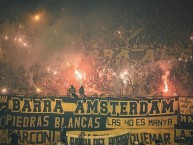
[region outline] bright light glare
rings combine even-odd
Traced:
[[[164,92],[168,92],[168,85],[166,79],[164,82]]]
[[[24,46],[27,46],[27,43],[23,43]]]
[[[166,71],[164,76],[162,76],[162,78],[164,81],[164,90],[162,91],[167,92],[169,91],[168,84],[168,77],[170,73],[169,71]]]
[[[37,14],[34,16],[35,21],[39,21],[40,20],[40,16],[41,15]]]
[[[5,39],[8,40],[8,36],[6,34]]]
[[[71,63],[67,62],[67,65],[70,66],[70,64]]]
[[[83,77],[81,73],[77,70],[75,70],[75,75],[77,79],[78,80],[82,80]]]
[[[50,67],[47,67],[47,71],[50,71]]]
[[[7,89],[5,88],[4,88],[1,90],[3,94],[7,93]]]
[[[55,75],[58,73],[56,70],[52,73]]]
[[[41,92],[41,89],[40,88],[36,88],[36,92],[39,93]]]
[[[190,38],[191,42],[193,40],[193,36],[191,36]]]
[[[128,74],[128,73],[129,72],[125,71],[121,73],[120,76],[121,79],[125,79]]]

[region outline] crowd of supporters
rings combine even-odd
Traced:
[[[69,89],[71,85],[74,85],[77,91],[82,84],[84,86],[87,96],[104,95],[112,95],[139,96],[149,96],[164,95],[164,82],[163,77],[166,72],[159,65],[155,63],[137,62],[130,61],[123,59],[97,59],[99,58],[92,59],[88,58],[83,60],[78,66],[71,64],[61,67],[57,67],[51,66],[44,67],[37,63],[30,66],[29,70],[25,70],[23,67],[17,68],[8,64],[4,63],[0,64],[2,68],[0,78],[1,89],[6,88],[9,94],[14,94],[33,95],[37,94],[44,95],[53,95],[58,96],[69,95],[68,89]],[[169,93],[168,95],[192,95],[193,79],[193,75],[192,71],[193,61],[184,62],[186,61],[175,61],[175,64],[170,71],[170,73],[167,77],[167,82]]]
[[[84,58],[77,65],[71,64],[60,66],[52,65],[50,66],[40,62],[34,63],[27,67],[25,66],[14,65],[14,63],[10,63],[10,59],[6,60],[11,53],[14,46],[5,42],[3,33],[0,42],[1,46],[0,51],[0,87],[5,94],[5,87],[9,93],[20,94],[64,95],[68,94],[68,88],[72,85],[78,88],[83,85],[88,95],[98,95],[102,94],[115,95],[115,94],[133,96],[162,95],[165,86],[163,78],[166,72],[156,62],[134,62],[130,60],[122,59]],[[175,1],[170,1],[168,5],[164,5],[164,2],[159,1],[159,5],[163,6],[158,9],[156,4],[147,5],[146,3],[137,1],[131,1],[127,8],[116,7],[117,3],[98,7],[84,19],[76,17],[69,19],[69,23],[65,23],[63,31],[74,38],[70,44],[75,51],[97,48],[102,49],[106,48],[125,49],[157,49],[164,48],[172,52],[179,49],[188,48],[192,49],[192,40],[191,33],[193,32],[191,6],[186,4],[190,1],[183,3],[177,1],[183,5],[174,5]],[[193,79],[193,64],[192,59],[186,60],[180,60],[176,59],[170,70],[167,78],[170,94],[168,95],[192,95]],[[28,37],[31,38],[33,48],[33,41],[37,42],[34,38],[42,35],[35,30],[30,31],[31,27],[26,26]],[[55,41],[48,44],[54,49],[59,45],[58,36],[49,36],[54,38],[48,39]],[[81,74],[81,78],[77,78],[76,71]],[[85,13],[80,13],[81,18]],[[23,50],[19,50],[21,54]],[[14,54],[12,54],[12,60]]]

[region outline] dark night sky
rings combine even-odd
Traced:
[[[188,40],[193,31],[193,5],[191,0],[67,0],[1,0],[0,5],[0,34],[9,35],[16,34],[15,30],[10,30],[11,24],[18,28],[17,24],[21,24],[25,26],[25,32],[23,31],[29,38],[33,45],[33,49],[38,48],[50,48],[55,50],[64,48],[64,46],[69,46],[68,43],[73,41],[75,35],[79,35],[83,41],[85,39],[78,31],[80,23],[85,26],[86,36],[89,40],[94,39],[96,40],[102,36],[107,36],[102,40],[111,38],[114,31],[120,29],[122,26],[125,30],[129,30],[134,25],[135,29],[140,28],[142,24],[137,24],[139,19],[145,20],[145,26],[149,26],[144,30],[157,36],[152,37],[152,42],[155,41],[161,42],[164,36],[168,41],[171,35],[173,37],[179,36],[180,41]],[[45,12],[44,22],[43,25],[33,24],[30,20],[29,16],[33,16],[40,12]],[[75,32],[66,31],[70,26]],[[53,35],[54,30],[57,30],[57,35]],[[183,33],[183,36],[178,35]],[[36,38],[39,38],[37,42]]]
[[[1,0],[0,9],[0,16],[1,23],[6,20],[8,19],[12,20],[16,19],[26,13],[29,12],[29,13],[38,10],[36,9],[44,8],[53,14],[57,14],[62,8],[65,8],[65,11],[72,14],[76,16],[81,16],[83,17],[89,13],[91,13],[97,8],[100,14],[101,11],[111,9],[121,9],[125,10],[130,8],[131,7],[136,7],[136,11],[140,11],[142,10],[147,11],[151,13],[152,10],[156,9],[160,11],[160,14],[176,17],[183,17],[183,15],[188,15],[192,16],[193,10],[193,5],[191,1],[192,0],[68,0],[70,1],[64,0],[11,0]]]

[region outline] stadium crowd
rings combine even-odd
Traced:
[[[9,93],[20,94],[26,94],[30,95],[34,94],[49,95],[69,95],[68,90],[72,84],[78,89],[82,85],[85,87],[86,95],[100,95],[104,94],[109,95],[115,95],[138,96],[144,96],[163,95],[164,83],[163,77],[166,72],[155,63],[139,62],[128,61],[124,59],[83,59],[82,64],[78,67],[70,64],[69,66],[55,68],[51,66],[45,67],[40,64],[32,64],[29,70],[25,70],[24,67],[17,68],[8,64],[1,62],[1,72],[0,77],[2,92],[4,88],[8,89]],[[168,88],[172,93],[168,95],[183,95],[184,91],[186,91],[186,95],[192,95],[193,79],[193,75],[192,71],[193,61],[184,62],[186,61],[175,61],[175,65],[173,67],[170,71],[170,75],[168,77]]]
[[[102,95],[100,94],[113,95],[142,96],[163,95],[164,82],[163,77],[166,72],[155,62],[132,61],[120,58],[113,59],[99,58],[82,58],[82,61],[77,65],[66,63],[66,65],[62,67],[54,66],[46,66],[39,62],[32,64],[28,67],[24,66],[16,66],[6,61],[6,57],[10,54],[5,51],[10,48],[10,44],[4,43],[4,37],[1,37],[0,43],[2,47],[0,53],[1,58],[0,63],[0,88],[2,89],[2,93],[26,94],[30,95],[34,94],[49,95],[69,95],[68,88],[72,85],[79,88],[82,84],[85,88],[87,95]],[[73,36],[75,36],[71,44],[77,51],[83,51],[96,48],[101,49],[107,48],[122,49],[156,49],[164,48],[172,52],[184,49],[192,48],[192,39],[191,34],[193,31],[191,27],[192,22],[190,15],[192,15],[189,7],[180,8],[184,12],[171,10],[178,10],[178,6],[172,5],[166,6],[158,9],[152,5],[147,5],[142,2],[137,2],[133,1],[129,8],[125,9],[110,7],[101,7],[84,21],[80,20],[72,25],[66,26],[65,32],[69,33]],[[193,66],[192,55],[191,58],[187,60],[182,60],[178,58],[173,62],[172,67],[169,71],[168,82],[169,90],[172,90],[169,95],[193,95],[192,89],[193,87]],[[36,34],[34,34],[28,31],[30,34],[29,38]],[[171,15],[168,15],[170,11],[172,11]],[[159,5],[163,5],[162,1]],[[97,19],[93,19],[92,15]],[[142,10],[142,5],[144,6]]]

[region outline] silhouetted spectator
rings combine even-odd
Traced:
[[[85,91],[83,86],[81,86],[79,90],[79,94],[84,98],[87,97],[85,95]]]
[[[72,84],[70,88],[69,89],[70,94],[71,93],[74,98],[78,99],[78,96],[76,94],[76,89]]]

